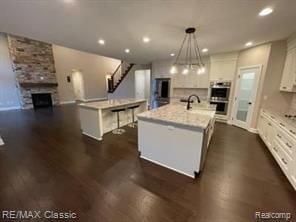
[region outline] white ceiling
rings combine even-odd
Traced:
[[[189,26],[198,27],[198,41],[201,48],[205,47],[209,48],[209,53],[215,53],[242,49],[247,41],[252,41],[256,44],[285,38],[296,31],[296,0],[291,0],[0,0],[0,31],[19,35],[98,54],[141,63],[146,63],[156,60],[170,58],[170,52],[177,52],[184,36],[184,29]],[[258,11],[267,6],[274,7],[274,13],[265,17],[258,17]],[[145,44],[141,41],[143,36],[149,36],[151,40],[150,44]],[[97,43],[98,38],[104,38],[106,43],[103,47]],[[131,52],[128,56],[124,52],[124,48],[130,48]]]

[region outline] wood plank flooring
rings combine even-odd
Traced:
[[[126,128],[127,133],[119,136],[110,134],[105,135],[104,141],[99,142],[81,135],[80,130],[77,110],[74,105],[66,105],[52,109],[0,112],[0,133],[6,144],[0,147],[0,210],[7,209],[72,211],[78,213],[78,219],[73,221],[127,222],[152,221],[167,222],[171,221],[182,222],[188,221],[211,222],[246,222],[255,221],[254,216],[255,211],[269,211],[292,212],[296,219],[296,193],[283,174],[271,155],[258,136],[232,126],[217,123],[213,138],[208,154],[204,170],[198,178],[194,180],[143,160],[139,159],[137,149],[137,129]]]

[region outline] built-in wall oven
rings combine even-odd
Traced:
[[[216,113],[222,115],[227,115],[229,103],[229,98],[231,86],[231,82],[229,81],[212,81],[210,82],[209,99],[211,104],[215,104],[217,106],[216,109]]]

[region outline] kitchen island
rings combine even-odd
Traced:
[[[117,128],[117,114],[111,111],[114,109],[124,108],[127,109],[119,114],[120,120],[120,126],[124,126],[132,122],[132,110],[126,108],[137,105],[140,106],[134,110],[135,120],[137,119],[136,115],[147,110],[147,101],[144,99],[120,99],[118,100],[110,100],[94,102],[86,103],[82,103],[78,105],[79,109],[79,113],[81,129],[83,134],[98,140],[102,140],[104,134],[113,130]]]
[[[185,105],[177,104],[179,105],[168,105],[152,110],[138,114],[138,148],[140,153],[140,157],[147,160],[193,178],[202,170],[206,156],[207,151],[214,128],[215,114],[215,106],[208,105],[198,106],[193,106],[193,109],[187,110]]]

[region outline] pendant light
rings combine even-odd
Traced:
[[[170,74],[174,74],[178,73],[178,69],[179,69],[183,70],[180,72],[184,75],[188,74],[190,70],[195,70],[196,68],[196,73],[200,75],[201,74],[205,73],[206,69],[204,64],[202,60],[201,54],[198,45],[196,35],[195,36],[196,29],[192,27],[185,29],[185,36],[183,40],[175,61],[170,70]],[[180,59],[183,55],[184,59],[185,60],[180,60]]]

